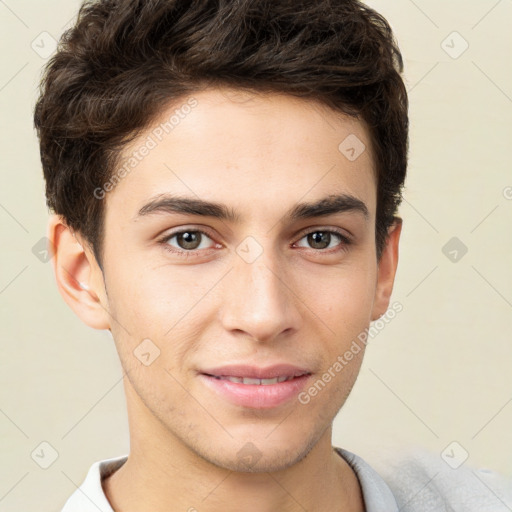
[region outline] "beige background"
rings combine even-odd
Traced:
[[[512,377],[511,373],[512,267],[512,171],[510,155],[512,123],[512,1],[374,0],[368,3],[385,15],[396,32],[406,63],[406,81],[410,96],[411,142],[409,174],[401,213],[404,223],[399,269],[393,299],[403,304],[403,311],[371,341],[357,385],[335,423],[334,444],[356,452],[372,463],[392,450],[421,446],[438,455],[455,440],[470,454],[466,465],[492,468],[512,477]],[[41,66],[46,62],[31,46],[33,40],[40,54],[51,46],[48,34],[58,39],[80,3],[72,0],[0,0],[2,63],[0,70],[1,154],[0,220],[3,245],[0,273],[0,323],[2,331],[0,385],[0,511],[57,510],[82,481],[92,462],[128,453],[129,439],[120,367],[111,337],[83,326],[58,295],[50,264],[37,260],[31,249],[46,233],[47,214],[37,141],[32,125],[32,113]],[[42,469],[30,455],[41,452],[40,442],[48,442],[59,454],[49,469]],[[468,253],[453,263],[441,250],[453,236],[468,247]],[[451,58],[463,50],[464,39],[470,47],[457,58]],[[51,450],[42,446],[47,462]]]

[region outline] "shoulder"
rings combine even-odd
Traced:
[[[117,457],[94,462],[88,471],[86,476],[82,483],[68,499],[60,512],[113,512],[109,502],[105,495],[103,490],[102,481],[122,466],[126,461],[129,455],[125,455]]]
[[[466,462],[453,460],[454,452],[443,455],[418,449],[414,451],[381,461],[378,465],[378,471],[393,493],[402,512],[437,512],[441,511],[490,512],[510,512],[512,508],[512,479],[489,469],[473,467]]]

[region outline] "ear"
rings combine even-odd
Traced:
[[[103,274],[90,248],[79,235],[74,233],[67,225],[64,219],[59,215],[53,214],[48,223],[47,236],[49,240],[50,249],[53,253],[52,263],[58,288],[65,301],[85,324],[96,329],[110,329],[110,316],[108,312],[108,302],[104,285]]]
[[[399,242],[402,226],[402,219],[396,216],[394,223],[389,227],[387,240],[378,265],[377,283],[375,292],[374,303],[371,320],[376,320],[384,314],[388,308],[392,291],[398,262],[399,250]]]

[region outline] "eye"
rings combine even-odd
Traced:
[[[178,256],[187,257],[199,256],[199,252],[215,248],[222,248],[222,245],[215,243],[206,231],[198,229],[184,229],[168,234],[158,242],[168,251]],[[338,230],[328,229],[317,229],[303,234],[303,236],[293,245],[301,247],[308,247],[300,244],[303,239],[308,244],[309,248],[318,253],[324,252],[330,254],[346,250],[351,243],[350,239]]]
[[[337,230],[318,229],[307,233],[306,232],[300,240],[306,239],[306,243],[309,244],[310,248],[320,251],[325,251],[334,247],[339,247],[339,250],[345,250],[346,246],[350,245],[351,241],[349,238]],[[338,244],[334,243],[334,245],[331,244],[337,240],[338,238]]]
[[[204,231],[196,229],[186,229],[166,235],[162,240],[158,241],[168,250],[179,255],[188,256],[190,252],[213,248],[215,244],[208,234]],[[208,246],[207,240],[214,243]]]

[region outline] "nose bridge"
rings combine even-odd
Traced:
[[[300,317],[294,297],[285,279],[286,271],[283,266],[284,262],[270,245],[269,239],[267,244],[249,237],[237,247],[237,253],[234,258],[234,267],[230,275],[228,297],[224,304],[223,313],[223,321],[225,329],[243,331],[253,339],[262,341],[274,338],[287,329],[295,329],[299,328]]]

